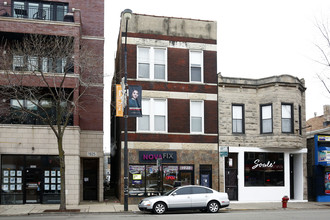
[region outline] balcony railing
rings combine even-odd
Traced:
[[[73,14],[72,13],[68,13],[68,6],[58,5],[44,5],[41,7],[36,7],[28,5],[29,6],[19,5],[13,5],[11,6],[0,6],[0,16],[9,17],[19,18],[30,19],[44,20],[51,21],[55,21],[74,22]]]

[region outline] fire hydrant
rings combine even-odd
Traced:
[[[282,208],[287,208],[287,205],[289,198],[288,196],[284,196],[282,199]]]

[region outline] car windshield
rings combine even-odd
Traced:
[[[167,196],[171,194],[171,193],[177,189],[178,188],[173,188],[173,189],[163,194],[163,196]]]

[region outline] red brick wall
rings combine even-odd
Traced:
[[[217,83],[217,52],[215,51],[204,51],[204,82],[207,83]]]
[[[172,81],[189,82],[189,50],[185,49],[168,48],[168,81]]]
[[[128,78],[137,78],[137,65],[136,67],[137,61],[137,49],[136,45],[127,45],[127,66]],[[124,47],[123,45],[122,50],[122,71],[121,75],[123,78],[124,74]]]
[[[204,101],[204,133],[215,134],[219,133],[218,132],[218,110],[217,101],[206,101],[208,100]]]
[[[188,100],[168,99],[168,132],[183,133],[190,133],[190,101]]]
[[[89,88],[88,88],[85,94],[80,100],[79,116],[80,124],[80,128],[83,130],[96,130],[100,131],[103,130],[103,88],[97,87],[91,87]]]

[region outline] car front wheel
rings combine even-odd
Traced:
[[[210,201],[207,206],[207,210],[212,213],[214,213],[218,212],[218,211],[220,207],[218,202],[216,201]]]
[[[153,212],[157,214],[163,214],[166,210],[166,204],[162,202],[158,202],[154,205],[153,210]]]

